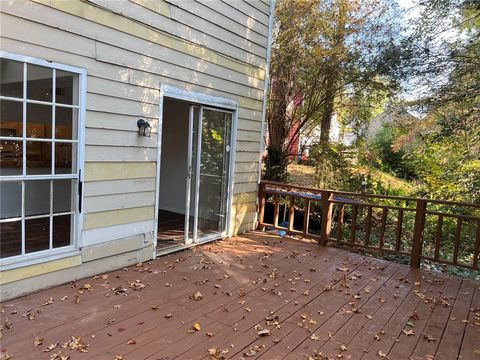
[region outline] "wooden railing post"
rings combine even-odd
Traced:
[[[265,206],[266,202],[265,185],[263,182],[260,182],[258,190],[258,207],[259,205],[258,214],[258,219],[257,230],[263,231],[264,230],[264,226],[262,225],[264,221]]]
[[[414,233],[413,237],[411,255],[411,259],[410,266],[414,268],[420,268],[422,250],[423,236],[423,232],[425,224],[426,211],[427,207],[427,201],[424,199],[418,199],[417,201],[415,213],[416,214],[415,218]]]
[[[332,221],[333,215],[333,193],[326,191],[322,191],[321,194],[322,213],[321,216],[321,235],[320,239],[319,244],[325,247],[331,234]]]

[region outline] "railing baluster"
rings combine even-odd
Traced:
[[[341,203],[343,204],[340,204],[338,212],[337,231],[337,242],[341,242],[342,240],[344,220],[344,210],[345,204]]]
[[[325,246],[327,243],[331,233],[331,228],[333,211],[333,202],[332,204],[333,197],[333,193],[326,191],[322,191],[321,195],[322,209],[321,220],[322,218],[320,245]]]
[[[310,213],[310,199],[307,199],[306,202],[304,210],[304,214],[303,229],[303,234],[308,234],[309,221]]]
[[[476,241],[474,249],[473,268],[474,269],[479,269],[478,264],[480,252],[480,219],[479,221],[478,219],[477,224]]]
[[[457,221],[457,225],[455,237],[454,247],[453,260],[453,264],[456,265],[458,261],[458,256],[460,243],[461,235],[461,230],[463,222],[463,220],[462,218],[458,218]]]
[[[414,235],[412,243],[411,256],[411,261],[410,266],[414,268],[419,268],[421,261],[422,251],[423,233],[424,229],[427,204],[426,200],[422,199],[417,199],[416,212],[414,231]]]
[[[383,249],[384,245],[385,237],[386,226],[387,216],[388,209],[386,208],[383,209],[382,218],[382,223],[380,237],[379,244],[379,248],[382,249]]]
[[[439,215],[438,218],[436,233],[435,238],[435,250],[434,257],[436,261],[437,259],[438,261],[439,257],[441,242],[442,233],[443,221],[443,215]]]
[[[366,232],[364,244],[368,247],[370,244],[371,228],[372,210],[373,212],[372,206],[368,206],[367,210],[366,227]]]
[[[274,221],[273,223],[274,227],[278,227],[279,213],[279,194],[275,194],[274,197]]]
[[[353,209],[352,219],[351,230],[351,236],[350,241],[352,244],[355,243],[356,230],[357,220],[358,206],[354,204]]]
[[[396,230],[396,236],[395,251],[398,252],[400,251],[401,245],[401,241],[402,229],[404,213],[403,209],[400,209],[398,212],[398,218]]]
[[[259,197],[259,207],[258,222],[257,229],[261,231],[262,231],[266,228],[262,225],[264,222],[264,218],[266,202],[266,199],[265,184],[260,182],[258,191]]]
[[[294,228],[294,214],[295,210],[294,205],[295,205],[295,201],[293,196],[292,195],[290,199],[289,214],[289,226],[288,224],[289,231],[292,231]]]

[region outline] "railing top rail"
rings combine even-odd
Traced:
[[[472,203],[468,203],[452,201],[442,200],[435,200],[423,198],[407,197],[396,196],[388,195],[380,195],[357,193],[353,192],[341,191],[325,189],[320,189],[309,187],[287,184],[279,182],[266,180],[262,180],[261,183],[268,186],[268,185],[273,186],[280,188],[287,189],[293,189],[305,191],[313,193],[329,192],[330,193],[342,195],[362,197],[364,198],[383,199],[387,199],[403,201],[426,201],[429,203],[445,205],[458,206],[465,206],[480,209],[480,204]]]

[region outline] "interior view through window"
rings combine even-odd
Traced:
[[[67,246],[72,244],[76,203],[75,198],[78,176],[77,162],[79,101],[78,86],[79,75],[58,69],[2,58],[0,66],[1,77],[0,92],[0,258],[21,257],[37,252],[51,250]]]
[[[200,241],[208,236],[222,235],[226,230],[228,190],[230,166],[230,153],[232,129],[232,112],[190,104],[186,102],[169,99],[164,99],[162,134],[158,226],[158,248]]]

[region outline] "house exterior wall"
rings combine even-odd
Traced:
[[[59,259],[49,263],[2,271],[2,300],[30,291],[74,278],[145,260],[153,256],[153,236],[155,224],[156,175],[160,84],[166,84],[190,91],[232,99],[239,102],[231,226],[235,234],[253,229],[256,215],[255,207],[269,28],[270,0],[243,1],[177,0],[33,0],[1,1],[0,50],[83,68],[87,71],[84,164],[83,221],[78,253],[69,260]],[[142,117],[152,124],[153,129],[151,138],[138,136],[136,121]],[[116,260],[99,262],[98,259],[111,259],[116,256]]]

